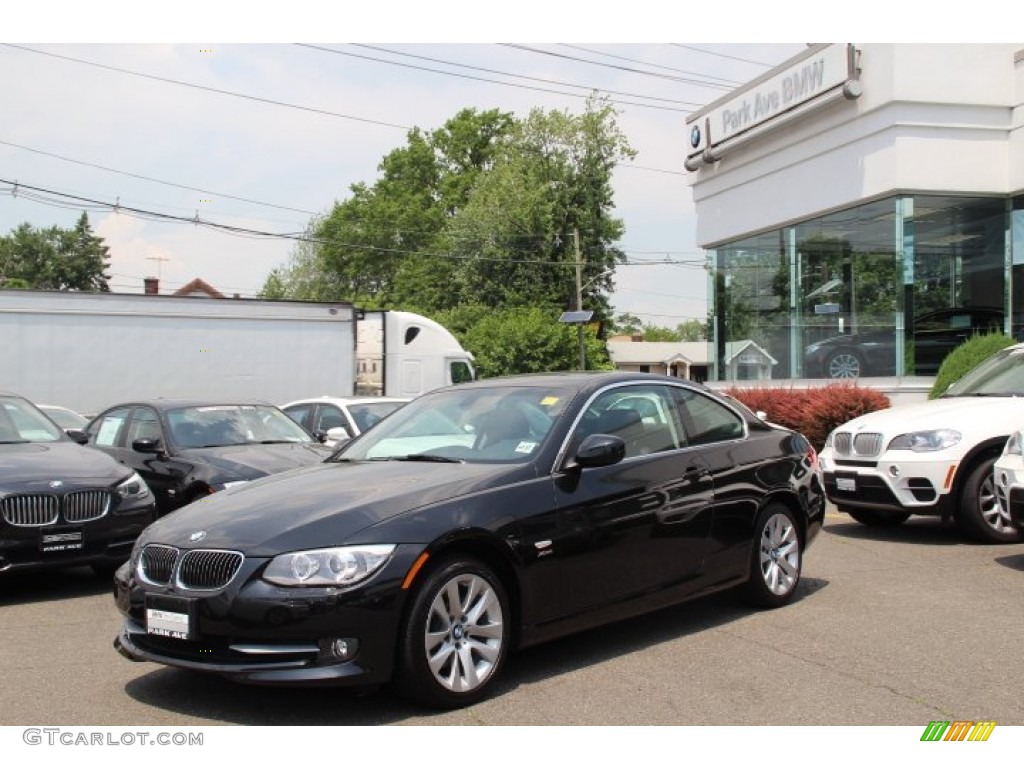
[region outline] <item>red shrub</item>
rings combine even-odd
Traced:
[[[861,415],[889,407],[890,402],[887,396],[876,390],[851,384],[831,384],[820,388],[798,389],[777,387],[773,388],[731,388],[723,391],[739,400],[752,410],[765,412],[768,421],[799,431],[820,451],[829,433],[838,426]]]

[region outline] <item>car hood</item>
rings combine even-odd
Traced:
[[[331,449],[320,444],[300,443],[275,443],[271,444],[251,444],[180,450],[177,455],[195,464],[204,464],[215,469],[221,474],[251,480],[272,474],[322,462],[332,453]]]
[[[915,431],[947,428],[959,431],[966,437],[970,436],[982,439],[987,436],[1007,435],[1017,429],[1024,428],[1024,397],[975,397],[959,397],[941,398],[924,402],[898,406],[871,413],[854,419],[839,428],[845,431],[879,432],[885,435],[894,435]]]
[[[427,506],[514,481],[533,474],[533,467],[472,464],[369,461],[352,463],[334,462],[272,476],[254,483],[214,494],[181,508],[148,527],[142,538],[143,543],[155,542],[183,548],[220,548],[240,551],[250,556],[272,556],[279,553],[349,543],[357,533],[382,521]],[[200,530],[205,533],[198,542],[193,539]]]
[[[68,441],[49,443],[34,442],[26,443],[0,444],[0,492],[25,492],[38,485],[47,485],[52,481],[60,480],[69,486],[82,487],[107,487],[130,475],[131,471],[103,452]]]

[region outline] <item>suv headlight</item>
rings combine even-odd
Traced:
[[[959,443],[962,437],[960,432],[950,429],[939,429],[907,433],[897,436],[888,444],[888,450],[909,450],[917,452],[929,452],[947,449]]]
[[[1003,453],[1010,455],[1024,455],[1024,434],[1020,431],[1016,431],[1010,436],[1005,445]]]
[[[150,497],[151,492],[147,485],[138,473],[133,472],[132,475],[117,485],[115,489],[116,493],[124,499],[131,500],[144,500]]]
[[[264,580],[282,586],[326,586],[347,587],[368,579],[385,564],[396,545],[357,545],[351,546],[294,552],[277,556],[268,565],[263,575]]]

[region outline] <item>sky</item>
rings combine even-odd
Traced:
[[[502,109],[523,117],[534,108],[582,113],[585,97],[594,90],[608,95],[620,110],[619,122],[638,155],[613,173],[615,214],[626,224],[620,245],[630,263],[617,268],[611,300],[615,313],[630,313],[658,326],[705,318],[707,285],[703,254],[695,240],[695,213],[684,160],[687,115],[803,50],[808,43],[783,38],[829,39],[823,30],[801,28],[783,5],[731,4],[729,19],[716,12],[714,26],[689,12],[666,13],[664,2],[546,4],[530,0],[506,6],[458,2],[381,4],[377,11],[303,0],[284,4],[246,3],[246,19],[192,0],[184,0],[147,19],[137,3],[37,3],[18,9],[0,37],[0,146],[0,234],[21,224],[71,227],[83,210],[110,250],[110,286],[114,291],[139,292],[146,276],[160,277],[162,291],[171,291],[198,277],[228,295],[255,296],[272,269],[286,264],[295,242],[285,237],[226,232],[181,218],[276,235],[295,233],[349,195],[352,183],[374,184],[380,159],[404,143],[409,128],[436,129],[463,108]],[[822,5],[796,3],[793,8],[820,9]],[[641,42],[669,37],[688,42]]]

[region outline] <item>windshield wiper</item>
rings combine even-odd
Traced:
[[[461,460],[439,455],[429,454],[411,454],[404,456],[399,456],[391,457],[391,460],[402,461],[418,461],[427,462],[450,463],[463,463]]]

